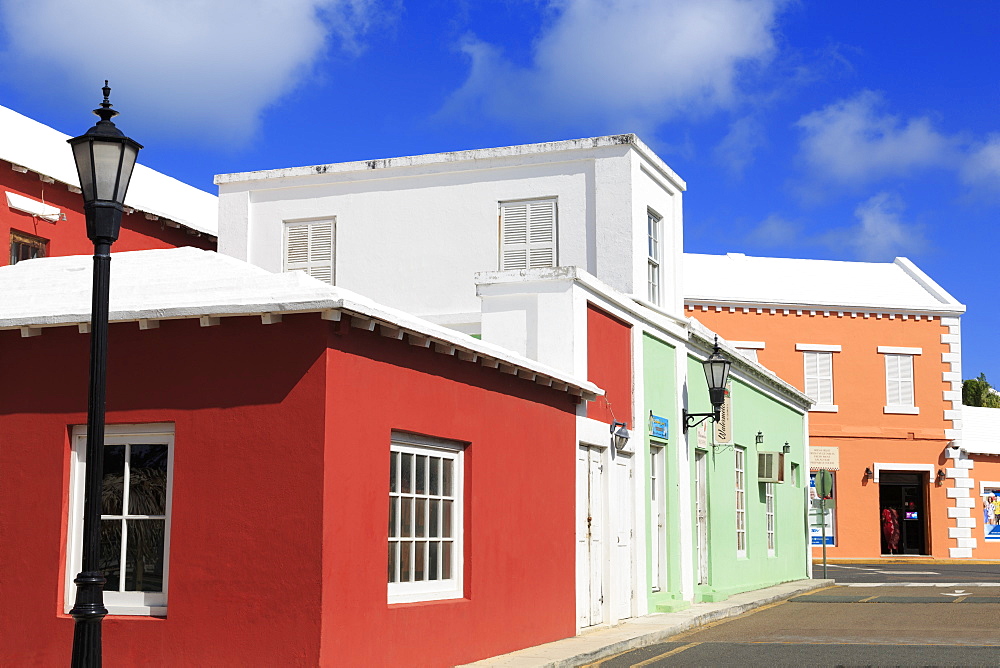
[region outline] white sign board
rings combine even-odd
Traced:
[[[835,446],[810,446],[809,450],[810,458],[810,469],[814,471],[824,469],[831,471],[835,471],[839,470],[839,447]]]

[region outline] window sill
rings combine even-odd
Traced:
[[[422,591],[406,593],[397,593],[389,594],[388,599],[388,605],[415,603],[437,602],[438,601],[444,602],[463,599],[465,593],[451,588],[450,590],[433,592]]]
[[[810,408],[810,412],[822,412],[835,413],[839,411],[839,407],[836,405],[816,405]]]
[[[882,409],[884,414],[901,414],[918,415],[920,411],[919,407],[893,406],[886,406]]]

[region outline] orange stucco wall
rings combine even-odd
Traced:
[[[728,308],[689,306],[686,312],[731,341],[762,341],[766,346],[758,352],[758,361],[798,388],[804,389],[803,356],[795,344],[824,344],[841,346],[840,352],[833,352],[833,393],[837,412],[810,411],[810,445],[839,447],[840,468],[837,474],[836,544],[827,551],[832,558],[877,558],[882,552],[880,518],[880,485],[865,476],[866,468],[875,468],[875,463],[911,465],[930,469],[921,473],[925,498],[924,516],[918,520],[924,526],[927,554],[944,559],[956,542],[947,529],[956,525],[948,516],[948,508],[956,505],[946,492],[956,481],[935,482],[937,471],[952,465],[945,458],[945,430],[953,427],[943,411],[952,409],[943,392],[952,389],[941,375],[951,369],[941,356],[950,349],[940,338],[949,331],[938,318],[881,314],[883,316],[830,312],[785,310]],[[920,411],[918,415],[884,414],[886,399],[885,362],[877,346],[920,348],[923,354],[914,357],[914,402]],[[973,534],[983,546],[981,520]]]

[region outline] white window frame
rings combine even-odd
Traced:
[[[796,350],[803,353],[803,365],[804,379],[803,392],[816,402],[809,410],[815,412],[838,412],[839,408],[834,402],[833,353],[841,351],[841,346],[833,344],[796,344]],[[809,374],[810,359],[815,360],[816,374]],[[825,389],[822,385],[824,381],[829,383]]]
[[[558,266],[557,240],[558,234],[558,200],[554,197],[547,198],[503,201],[499,202],[499,236],[500,242],[499,267],[501,271],[554,267]]]
[[[647,272],[648,302],[658,306],[662,306],[662,270],[661,266],[662,258],[662,217],[650,209],[647,209],[647,239],[648,243]]]
[[[129,424],[107,425],[105,429],[105,445],[128,444],[164,444],[168,447],[165,523],[163,577],[162,592],[126,592],[104,591],[103,595],[105,607],[111,615],[166,616],[169,579],[170,546],[174,451],[174,426],[171,422],[150,424]],[[71,440],[70,477],[68,527],[65,582],[64,612],[68,613],[75,603],[76,587],[73,581],[81,569],[83,534],[84,494],[86,466],[86,425],[73,426]]]
[[[769,482],[764,483],[765,499],[765,517],[767,544],[767,557],[774,557],[776,552],[775,519],[775,501],[774,494],[775,492],[774,483]]]
[[[923,353],[921,348],[886,346],[877,346],[878,353],[884,355],[886,400],[883,410],[884,414],[919,414],[919,409],[915,403],[914,357]]]
[[[658,592],[665,588],[666,558],[666,522],[664,464],[665,446],[658,444],[650,444],[650,500],[653,518],[652,534],[651,579],[651,591]]]
[[[735,446],[734,450],[735,460],[735,511],[736,533],[736,548],[737,558],[747,558],[746,498],[746,449],[741,446]]]
[[[284,222],[282,249],[283,272],[301,271],[330,285],[336,285],[336,218],[322,218],[324,219],[292,220]],[[305,238],[297,237],[296,241],[305,242],[305,247],[293,255],[290,246],[293,240],[292,235],[304,233]]]
[[[401,512],[395,512],[395,529],[388,535],[387,564],[395,569],[395,582],[387,582],[389,604],[462,598],[464,594],[464,465],[464,451],[466,444],[457,442],[401,432],[393,432],[390,447],[390,458],[395,454],[435,457],[451,461],[453,469],[452,493],[450,497],[443,494],[431,495],[428,487],[423,495],[416,493],[416,487],[412,485],[410,493],[403,493],[401,484],[396,486],[396,492],[390,484],[389,504],[398,502],[401,509],[404,496],[413,499],[411,510],[415,514],[418,498],[430,500],[451,500],[453,505],[451,536],[450,540],[443,536],[444,531],[439,531],[440,536],[421,541],[415,536],[400,537],[402,524]],[[400,554],[397,546],[394,559],[390,564],[391,544],[398,544],[407,538],[414,544],[412,549],[416,551],[418,543],[428,544],[432,542],[442,543],[450,542],[452,546],[452,578],[401,583],[399,575]],[[430,504],[426,504],[425,526],[429,526]],[[416,533],[415,515],[411,515],[412,534]],[[401,476],[401,467],[397,467],[396,474]],[[415,562],[415,552],[412,552],[411,562]],[[415,464],[411,470],[415,478]],[[425,565],[430,559],[425,556]],[[443,523],[443,512],[439,518]]]

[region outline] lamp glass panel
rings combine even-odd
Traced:
[[[136,161],[138,152],[138,148],[132,144],[127,142],[122,145],[122,157],[121,174],[115,200],[123,204]]]
[[[96,185],[96,199],[106,201],[115,201],[116,185],[118,181],[118,172],[123,146],[122,142],[111,142],[95,140],[91,142],[93,147]]]
[[[72,148],[77,169],[83,196],[85,202],[93,201],[96,196],[94,188],[94,179],[91,159],[90,144],[87,140],[72,145]]]
[[[713,355],[705,361],[704,367],[706,378],[709,388],[724,388],[729,374],[730,362],[722,357]]]

